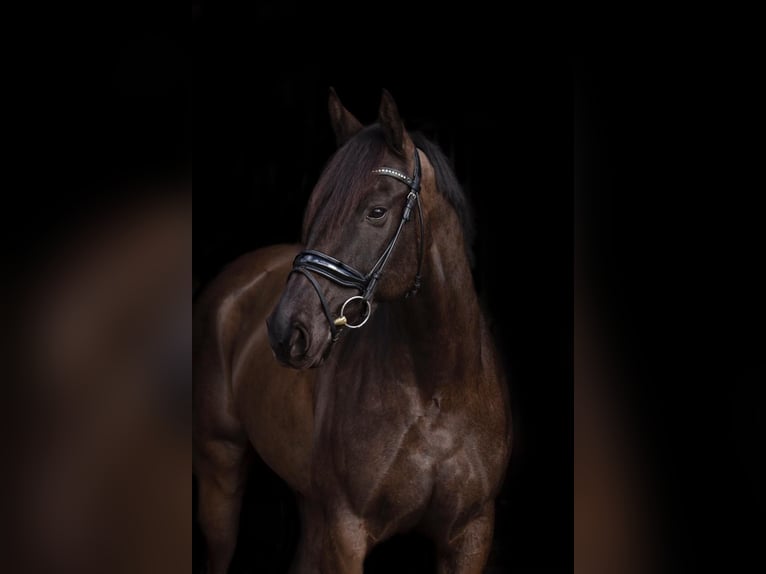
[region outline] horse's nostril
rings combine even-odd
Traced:
[[[288,346],[290,354],[293,359],[299,359],[305,356],[309,347],[309,342],[308,335],[304,327],[299,324],[294,324],[290,339]]]

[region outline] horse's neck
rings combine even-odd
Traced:
[[[380,384],[390,390],[393,380],[397,386],[414,387],[425,401],[449,389],[456,392],[474,377],[480,376],[484,355],[482,351],[482,319],[467,258],[461,246],[459,253],[439,246],[437,241],[427,252],[421,289],[414,297],[381,304],[375,313],[367,331],[350,334],[337,366],[346,373],[355,372],[349,379],[349,385],[359,384],[369,389]]]
[[[346,333],[342,346],[330,361],[335,365],[322,378],[332,394],[339,393],[343,396],[372,396],[376,402],[383,395],[400,405],[392,390],[409,387],[408,397],[419,395],[424,402],[440,396],[458,396],[463,392],[470,392],[469,387],[482,373],[488,350],[484,348],[484,327],[467,257],[462,246],[450,248],[448,238],[434,239],[426,253],[421,289],[415,296],[400,300],[381,303],[368,324],[357,333]],[[342,379],[343,383],[339,389],[338,381]]]
[[[406,302],[406,323],[408,330],[408,339],[421,370],[430,373],[433,380],[438,384],[458,383],[462,373],[480,370],[482,338],[482,318],[467,257],[463,249],[444,249],[444,243],[435,242],[427,254],[427,264],[420,293]]]

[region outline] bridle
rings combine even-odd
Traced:
[[[382,167],[372,170],[374,174],[391,177],[400,181],[407,185],[409,190],[403,212],[396,231],[377,260],[368,273],[364,274],[353,267],[319,251],[313,250],[302,251],[296,256],[291,273],[299,273],[306,277],[317,293],[324,313],[328,321],[333,341],[337,340],[343,327],[354,329],[362,327],[371,316],[371,299],[378,282],[400,236],[404,226],[411,218],[413,208],[417,207],[420,228],[418,262],[418,267],[413,286],[406,296],[414,295],[420,287],[424,247],[424,224],[420,202],[421,166],[417,148],[414,155],[414,172],[411,178],[396,168]],[[348,298],[341,307],[339,316],[334,318],[321,288],[315,277],[314,272],[344,287],[357,289],[360,294]],[[349,323],[345,315],[346,308],[350,302],[359,300],[366,305],[362,320],[355,324]]]

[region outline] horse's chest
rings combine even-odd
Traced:
[[[434,504],[457,511],[464,502],[470,504],[468,499],[460,496],[460,492],[476,491],[475,478],[471,473],[473,466],[465,449],[465,437],[454,431],[441,417],[426,413],[403,424],[367,421],[354,426],[355,432],[346,436],[346,443],[337,454],[340,461],[338,478],[355,513],[367,519],[372,529],[382,535],[391,529],[396,530],[417,524]]]

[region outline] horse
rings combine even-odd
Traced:
[[[193,462],[199,489],[198,520],[207,545],[209,574],[225,574],[235,550],[241,502],[253,451],[297,494],[301,534],[290,571],[294,573],[362,573],[366,555],[378,544],[398,533],[415,530],[433,541],[438,573],[466,574],[484,571],[492,544],[495,501],[504,479],[512,444],[510,400],[504,370],[473,283],[470,258],[470,206],[443,152],[423,135],[406,130],[393,97],[384,89],[376,122],[365,127],[345,108],[332,87],[329,96],[330,118],[338,146],[311,193],[304,216],[301,245],[274,245],[246,254],[227,266],[201,294],[194,308]]]

